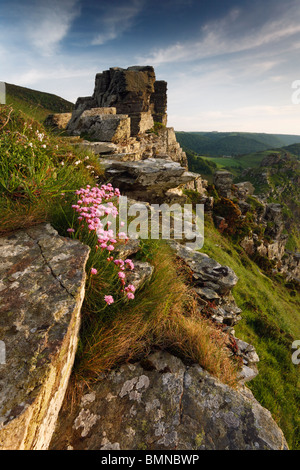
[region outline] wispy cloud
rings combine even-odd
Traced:
[[[225,17],[208,23],[201,27],[199,38],[183,42],[177,42],[166,47],[154,50],[147,56],[138,58],[142,62],[149,62],[156,66],[168,63],[183,62],[192,61],[251,50],[265,46],[270,45],[274,46],[277,42],[286,40],[300,33],[300,10],[298,5],[298,8],[291,8],[286,10],[280,18],[270,19],[264,23],[259,25],[251,25],[247,24],[247,16],[243,14],[242,10],[237,8],[232,9]]]
[[[1,0],[0,21],[0,41],[3,48],[11,54],[23,50],[26,58],[31,52],[43,56],[49,56],[53,55],[59,51],[59,45],[67,35],[73,22],[80,14],[81,9],[80,0],[54,0],[50,1],[46,0]]]
[[[96,35],[92,41],[91,45],[102,45],[106,43],[111,40],[115,39],[121,35],[127,30],[131,28],[136,17],[141,11],[144,4],[144,0],[132,0],[124,5],[115,5],[111,7],[105,12],[101,18],[101,29],[104,31],[97,35]]]
[[[80,13],[80,7],[79,0],[52,0],[51,2],[44,0],[33,0],[32,8],[30,11],[30,15],[25,19],[26,33],[29,43],[44,56],[50,56],[57,52],[57,48],[59,44],[66,36],[74,20]]]

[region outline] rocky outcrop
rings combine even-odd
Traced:
[[[114,185],[126,194],[130,193],[135,199],[162,202],[184,200],[182,190],[187,187],[205,193],[205,184],[199,175],[187,171],[187,157],[177,141],[174,129],[166,127],[167,85],[165,81],[156,81],[154,68],[147,67],[131,67],[127,69],[113,68],[96,76],[94,93],[92,97],[78,98],[76,105],[67,129],[70,134],[83,137],[88,140],[74,143],[85,149],[89,149],[99,156],[100,161],[105,168],[106,174]]]
[[[50,225],[45,224],[14,233],[0,239],[1,252],[0,273],[0,338],[6,346],[6,362],[0,365],[0,449],[24,450],[33,449],[47,449],[53,432],[66,389],[74,360],[80,323],[80,311],[84,296],[85,278],[85,265],[90,249],[77,241],[60,237]]]
[[[44,125],[48,128],[52,129],[53,130],[65,130],[72,116],[72,113],[55,113],[57,114],[52,114],[48,115],[44,122]]]
[[[177,242],[171,240],[170,244],[181,261],[187,265],[191,272],[191,284],[198,300],[199,307],[199,312],[213,321],[222,327],[223,331],[229,333],[232,349],[235,355],[242,359],[242,363],[241,370],[239,374],[239,381],[242,383],[250,381],[258,375],[257,363],[260,361],[253,345],[248,344],[234,337],[235,331],[233,327],[242,319],[241,315],[242,311],[237,305],[231,291],[238,281],[238,277],[230,267],[221,265],[216,261],[204,253],[196,251]]]
[[[125,69],[115,67],[105,71],[96,75],[94,92],[92,97],[80,98],[77,100],[72,118],[68,126],[68,130],[73,133],[76,128],[78,121],[82,113],[86,110],[94,108],[106,108],[115,107],[117,114],[124,114],[129,116],[131,124],[131,135],[134,136],[153,127],[154,121],[160,122],[166,125],[166,107],[167,103],[166,92],[166,82],[156,80],[154,69],[150,66],[135,66]]]
[[[93,108],[92,110],[84,111],[80,117],[77,125],[80,130],[80,133],[88,137],[94,141],[112,142],[113,143],[128,139],[130,136],[130,120],[127,115],[122,115],[120,114],[96,112]]]
[[[292,253],[286,250],[286,246],[288,238],[284,220],[282,208],[281,204],[268,202],[266,197],[254,195],[254,186],[248,181],[232,184],[233,176],[229,171],[217,171],[214,176],[214,184],[220,197],[232,200],[232,207],[240,212],[239,221],[241,222],[246,219],[247,215],[251,214],[251,224],[255,231],[250,231],[244,238],[240,240],[240,245],[250,257],[253,257],[264,266],[271,266],[274,273],[279,273],[284,275],[287,280],[292,280],[299,284],[299,257],[297,253]],[[221,231],[228,229],[231,221],[219,214],[213,214],[213,219],[216,227]],[[286,162],[290,162],[288,156],[282,157],[280,155],[274,154],[266,157],[263,162],[264,167],[268,165]],[[265,264],[263,258],[268,259]]]
[[[220,196],[227,198],[231,198],[232,196],[232,191],[233,175],[228,171],[225,170],[215,171],[213,182]]]
[[[106,151],[100,150],[102,141],[116,143],[117,147],[113,153],[117,155],[121,155],[120,159],[138,160],[150,158],[170,158],[187,167],[187,158],[176,139],[174,128],[166,128],[167,120],[167,85],[165,81],[156,81],[153,67],[147,66],[143,67],[131,67],[127,69],[113,68],[96,75],[94,92],[92,97],[78,98],[71,118],[67,127],[69,134],[78,136],[82,135],[92,141],[98,141],[98,147],[91,143],[91,148],[105,157]],[[84,146],[88,147],[88,142],[84,142]],[[121,126],[123,132],[118,132]]]
[[[179,163],[187,168],[187,158],[185,153],[181,148],[176,139],[175,133],[173,128],[165,128],[163,127],[155,132],[150,131],[140,135],[135,138],[118,139],[111,136],[112,142],[106,142],[97,141],[93,142],[85,140],[75,144],[81,147],[92,151],[99,156],[101,160],[106,158],[122,161],[134,161],[145,160],[149,158],[167,158]],[[195,175],[196,180],[204,182],[199,174]]]
[[[235,390],[221,383],[197,365],[186,366],[180,359],[165,352],[156,352],[148,357],[146,361],[123,365],[118,369],[113,371],[106,377],[102,377],[83,395],[79,404],[73,408],[71,413],[69,409],[62,412],[50,448],[61,450],[214,450],[280,450],[287,449],[287,444],[281,431],[273,420],[269,412],[256,401],[250,391],[244,388]]]
[[[122,194],[129,195],[133,198],[140,200],[146,200],[149,202],[167,202],[169,197],[174,200],[175,194],[169,195],[168,191],[183,185],[195,179],[195,175],[188,171],[178,163],[168,159],[156,159],[151,158],[141,161],[124,161],[106,160],[103,162],[106,167],[106,173],[113,185],[121,190]],[[177,196],[180,198],[180,194]]]

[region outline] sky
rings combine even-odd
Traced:
[[[300,0],[84,0],[0,0],[0,81],[18,85],[55,94],[75,103],[77,97],[93,95],[95,74],[113,67],[128,67],[134,65],[153,65],[158,80],[166,80],[168,84],[168,125],[182,131],[237,131],[291,134],[300,134],[300,72],[299,68],[300,36]]]

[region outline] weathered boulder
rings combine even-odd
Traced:
[[[80,323],[80,311],[84,296],[85,280],[85,265],[90,249],[77,241],[62,237],[49,225],[44,224],[14,233],[0,239],[1,252],[0,271],[0,338],[6,346],[6,364],[0,364],[0,449],[20,450],[25,449],[47,449],[65,393],[74,360]]]
[[[154,125],[153,117],[149,109],[149,111],[147,112],[143,112],[134,114],[130,116],[131,124],[131,135],[137,135],[151,129]]]
[[[236,284],[238,280],[238,278],[232,269],[227,266],[223,266],[216,261],[205,254],[191,249],[176,242],[172,242],[171,245],[175,250],[177,255],[185,261],[192,271],[195,284],[200,287],[206,287],[211,288],[212,284],[216,293],[223,295],[229,293]]]
[[[91,151],[97,155],[114,153],[117,149],[118,148],[116,144],[111,142],[94,142],[86,141],[86,140],[77,144],[75,144],[82,148]]]
[[[232,189],[233,175],[228,171],[225,170],[215,171],[213,182],[220,196],[227,198],[231,198],[232,196]]]
[[[96,141],[111,142],[113,143],[125,140],[130,137],[130,119],[127,115],[115,114],[104,114],[94,113],[90,110],[84,112],[80,117],[77,123],[74,133],[77,134],[84,135],[90,139]]]
[[[55,130],[62,130],[66,129],[69,122],[72,116],[72,113],[55,113],[57,114],[52,114],[48,115],[44,122],[45,126]]]
[[[154,268],[150,263],[141,261],[139,260],[133,260],[134,264],[134,270],[128,273],[126,278],[127,282],[127,283],[132,284],[135,288],[136,290],[142,287],[146,282],[150,280],[154,270]]]
[[[253,195],[255,189],[251,182],[242,182],[238,183],[235,183],[234,186],[235,189],[239,198],[245,198],[250,195]]]
[[[148,357],[146,361],[124,365],[102,378],[83,395],[80,403],[71,410],[67,403],[60,415],[58,423],[50,448],[56,450],[223,450],[278,450],[287,449],[287,444],[282,432],[272,418],[270,413],[257,402],[250,391],[244,387],[239,390],[235,390],[223,384],[206,372],[198,365],[186,366],[180,359],[165,352],[156,352]]]

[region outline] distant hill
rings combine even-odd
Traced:
[[[74,108],[74,104],[64,99],[53,94],[42,92],[11,84],[6,83],[6,104],[11,105],[16,109],[21,111],[33,118],[41,122],[50,114],[55,113],[71,112]]]
[[[290,145],[283,147],[283,150],[285,150],[290,153],[298,157],[300,157],[300,144],[296,144],[298,143]]]
[[[176,136],[180,145],[193,151],[199,154],[213,157],[232,156],[237,156],[264,151],[264,150],[280,148],[294,144],[300,144],[300,135],[269,134],[261,133],[222,132],[187,132],[177,131]]]

